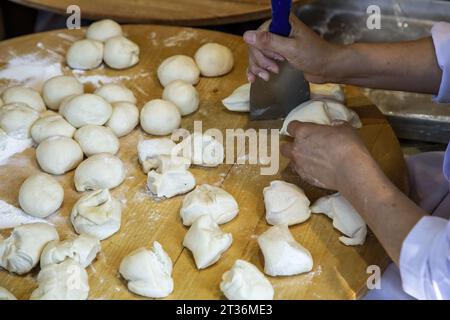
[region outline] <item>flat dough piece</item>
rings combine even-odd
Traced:
[[[231,95],[222,100],[222,103],[228,110],[238,112],[250,112],[250,89],[251,83],[246,84],[242,85],[233,91]]]

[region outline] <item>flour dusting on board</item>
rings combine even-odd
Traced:
[[[173,36],[167,38],[163,41],[164,45],[164,46],[169,47],[179,46],[184,42],[188,41],[197,37],[197,33],[195,31],[191,30],[185,30],[181,31],[177,34]]]
[[[9,137],[6,133],[0,133],[0,165],[3,165],[7,163],[9,158],[13,155],[21,152],[28,148],[32,147],[34,143],[32,139],[20,140]]]
[[[0,229],[13,228],[25,224],[35,223],[39,222],[48,223],[48,222],[42,219],[36,218],[26,214],[23,211],[16,207],[11,205],[3,200],[0,200]]]

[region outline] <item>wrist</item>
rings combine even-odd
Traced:
[[[340,83],[345,84],[352,77],[351,70],[352,70],[355,57],[355,53],[352,45],[342,45],[332,44],[333,48],[327,52],[330,54],[326,60],[323,76],[324,83]]]

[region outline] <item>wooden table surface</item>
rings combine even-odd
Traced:
[[[109,18],[114,19],[120,22],[135,23],[153,23],[188,26],[217,25],[242,22],[260,19],[265,19],[271,16],[271,0],[265,0],[162,0],[52,0],[10,0],[12,1],[27,6],[43,10],[50,11],[63,15],[67,15],[66,10],[69,5],[77,5],[81,8],[82,18],[94,20],[105,18]],[[294,6],[307,0],[293,0]]]
[[[296,183],[303,188],[312,202],[329,192],[311,187],[302,181],[289,169],[286,159],[281,157],[280,172],[275,176],[262,176],[257,165],[223,164],[216,168],[191,167],[198,184],[207,183],[223,187],[235,197],[240,207],[239,215],[232,221],[222,226],[223,230],[232,233],[234,241],[231,247],[216,264],[202,271],[196,270],[191,253],[181,245],[187,229],[180,222],[179,209],[183,196],[155,202],[146,191],[146,177],[138,164],[136,148],[138,141],[150,137],[137,128],[131,134],[121,139],[121,148],[118,155],[126,164],[127,180],[112,192],[124,204],[121,231],[102,243],[102,250],[96,261],[88,268],[90,287],[89,299],[134,299],[139,297],[129,292],[123,279],[119,276],[118,269],[121,260],[133,250],[143,246],[150,247],[154,240],[159,241],[173,260],[175,289],[168,299],[224,299],[218,287],[222,274],[232,266],[236,259],[249,260],[262,270],[263,258],[256,241],[257,236],[269,228],[266,222],[262,191],[272,180],[281,179]],[[203,129],[218,128],[223,132],[227,128],[257,128],[258,124],[249,122],[247,114],[229,112],[221,104],[221,100],[246,81],[247,49],[240,37],[215,32],[185,28],[146,25],[142,26],[124,26],[125,33],[141,47],[140,64],[124,71],[116,71],[103,67],[93,71],[73,73],[85,84],[86,91],[90,92],[101,83],[122,82],[136,94],[139,108],[148,100],[161,97],[162,89],[156,77],[156,69],[163,59],[174,54],[192,55],[202,43],[213,41],[228,46],[233,51],[236,62],[232,73],[220,78],[202,78],[197,86],[201,98],[200,109],[195,113],[182,119],[182,128],[193,129],[193,120],[202,120]],[[365,292],[368,265],[378,265],[383,268],[389,263],[386,253],[369,230],[365,245],[349,248],[338,241],[339,232],[333,229],[331,221],[322,215],[312,215],[311,219],[290,229],[296,239],[310,251],[314,259],[313,272],[297,276],[269,278],[275,289],[275,299],[355,299]],[[0,42],[0,89],[15,83],[24,83],[39,88],[45,78],[58,73],[58,69],[64,73],[71,74],[64,61],[64,53],[74,40],[82,38],[84,30],[70,31],[65,30],[32,35]],[[407,190],[405,165],[399,145],[390,127],[378,109],[367,101],[355,87],[347,87],[346,91],[348,103],[361,117],[364,127],[359,131],[371,153],[391,180],[403,190]],[[20,185],[29,175],[39,170],[35,157],[35,152],[32,148],[14,156],[0,168],[0,199],[18,207],[17,195]],[[74,232],[67,218],[74,202],[82,195],[74,190],[73,171],[56,178],[64,185],[65,197],[61,210],[48,219],[56,225],[62,239],[73,236]],[[0,285],[8,289],[19,298],[27,299],[36,285],[37,267],[33,272],[24,276],[12,275],[0,269]],[[0,234],[7,236],[11,230],[2,230]]]

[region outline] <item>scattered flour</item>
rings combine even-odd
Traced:
[[[13,206],[2,200],[0,200],[0,229],[14,228],[14,227],[25,224],[41,222],[50,224],[45,220],[41,219],[30,216],[26,214],[21,210],[17,207]]]
[[[164,45],[164,46],[168,47],[181,46],[183,42],[190,41],[188,40],[194,39],[197,37],[197,33],[195,31],[191,30],[185,30],[181,31],[177,34],[173,36],[167,38],[163,41]]]
[[[34,143],[32,139],[20,140],[12,138],[5,134],[0,133],[0,165],[4,165],[8,162],[8,158],[15,154],[23,151],[28,148],[32,147]]]
[[[74,42],[78,40],[80,38],[76,37],[63,33],[57,33],[56,36],[60,38],[70,42]]]
[[[96,87],[106,84],[113,83],[117,83],[123,81],[128,81],[133,80],[137,78],[142,78],[149,77],[150,74],[148,72],[142,71],[137,74],[133,76],[109,76],[96,74],[90,75],[86,74],[86,71],[82,70],[73,70],[73,75],[83,84],[90,83]]]

